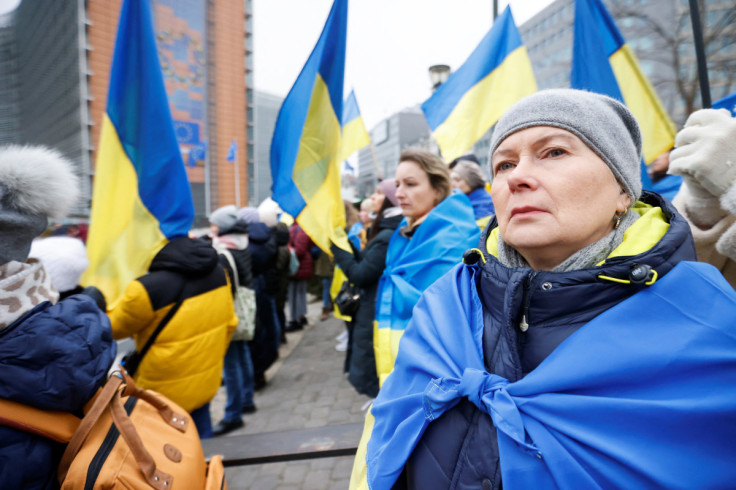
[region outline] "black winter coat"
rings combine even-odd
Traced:
[[[278,287],[278,277],[276,273],[277,246],[275,236],[267,225],[261,222],[249,223],[249,248],[252,254],[254,288],[256,293],[256,327],[254,337],[250,343],[251,355],[255,374],[259,377],[277,360],[280,338],[279,325],[277,315],[275,297]]]
[[[331,249],[336,262],[351,283],[361,288],[361,296],[358,310],[353,318],[354,325],[351,340],[351,353],[348,370],[348,379],[359,393],[372,397],[377,395],[379,388],[373,343],[373,326],[375,315],[375,304],[379,278],[384,270],[388,245],[394,231],[398,226],[403,216],[399,215],[394,217],[381,219],[379,230],[375,237],[367,244],[364,252],[352,254],[333,245]]]

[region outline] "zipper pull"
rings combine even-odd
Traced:
[[[524,313],[521,321],[519,327],[522,332],[526,332],[527,331],[529,326],[526,320],[526,313]]]

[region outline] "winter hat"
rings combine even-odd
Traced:
[[[219,208],[212,212],[210,216],[209,221],[217,226],[222,230],[226,230],[232,228],[237,220],[237,208],[233,205],[228,205]]]
[[[538,92],[524,98],[512,106],[499,120],[494,130],[490,145],[491,157],[501,142],[513,133],[530,127],[543,126],[557,127],[571,132],[579,138],[606,163],[632,200],[637,202],[642,190],[640,168],[642,141],[639,126],[633,114],[620,102],[610,97],[586,91],[571,89],[552,89]]]
[[[237,211],[237,218],[246,222],[250,224],[260,222],[260,218],[259,213],[257,208],[253,207],[243,207]]]
[[[258,210],[260,221],[267,225],[269,227],[274,227],[278,223],[279,215],[283,212],[278,204],[272,199],[268,197],[258,206]]]
[[[54,236],[46,238],[37,239],[32,242],[30,250],[29,257],[38,258],[42,263],[49,276],[54,287],[61,293],[72,290],[78,286],[80,277],[89,265],[85,246],[83,242],[76,238],[65,236]]]
[[[472,162],[477,165],[481,165],[478,159],[473,153],[469,153],[456,158],[451,162],[449,163],[448,167],[450,170],[454,169],[457,164],[462,161]]]
[[[484,187],[486,180],[479,165],[469,161],[463,160],[457,162],[451,173],[455,174],[467,183],[471,190],[475,190]]]
[[[377,187],[389,200],[394,206],[398,206],[399,203],[396,197],[396,183],[395,179],[391,178],[390,179],[386,179],[380,182]]]
[[[78,198],[78,179],[72,172],[73,164],[56,151],[41,146],[23,146],[11,145],[0,148],[0,265],[13,261],[25,262],[28,256],[32,240],[46,229],[49,217],[59,220],[63,219],[76,203]]]

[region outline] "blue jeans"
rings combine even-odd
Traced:
[[[224,360],[224,378],[227,395],[227,399],[223,421],[235,422],[241,419],[243,407],[253,405],[254,387],[254,374],[250,351],[247,341],[236,341],[231,342],[226,352]]]
[[[205,439],[213,437],[213,434],[211,420],[209,409],[209,402],[203,406],[192,411],[190,415],[197,429],[200,439]]]
[[[330,294],[330,290],[332,282],[332,277],[321,277],[322,289],[322,295],[323,307],[328,308],[332,307],[332,300]]]

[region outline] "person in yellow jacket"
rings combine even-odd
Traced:
[[[134,378],[138,386],[161,393],[190,413],[202,438],[212,437],[209,403],[220,387],[224,356],[237,322],[229,283],[223,265],[219,261],[216,251],[204,240],[184,237],[171,241],[156,254],[147,273],[128,284],[121,300],[108,313],[112,326],[113,338],[120,339],[133,336],[138,353],[172,308],[179,307],[165,325],[137,367]]]

